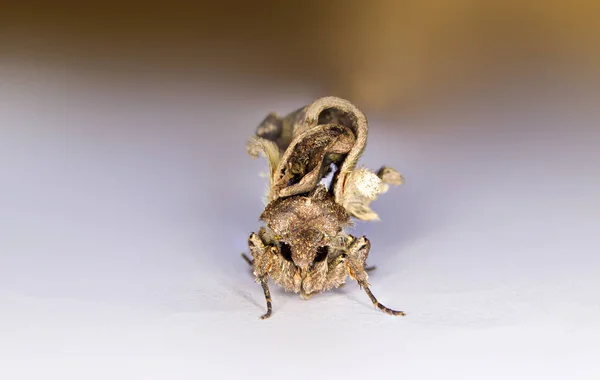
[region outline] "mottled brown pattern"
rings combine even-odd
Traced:
[[[328,174],[331,164],[339,164],[355,144],[355,138],[353,133],[349,128],[334,124],[325,124],[314,128],[307,132],[297,145],[289,148],[291,152],[289,159],[279,173],[274,185],[275,191],[282,197],[303,193],[312,190],[322,178]]]
[[[268,318],[273,313],[268,278],[287,291],[298,293],[306,300],[315,294],[341,286],[345,283],[348,276],[358,282],[376,307],[390,315],[404,315],[403,312],[390,309],[378,302],[369,289],[366,261],[370,250],[370,242],[365,236],[357,238],[344,232],[352,223],[351,217],[372,221],[378,216],[367,206],[378,194],[387,191],[388,186],[402,183],[400,174],[391,168],[383,167],[376,174],[363,168],[354,169],[366,143],[367,125],[365,116],[350,103],[342,99],[327,96],[283,118],[271,114],[260,124],[247,149],[254,157],[261,150],[268,159],[271,176],[268,203],[260,217],[265,226],[250,235],[248,243],[252,259],[243,256],[252,266],[254,275],[263,288],[268,310],[261,318]],[[333,165],[336,171],[329,188],[319,183]]]

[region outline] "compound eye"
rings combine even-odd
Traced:
[[[320,262],[326,259],[328,255],[328,249],[326,246],[322,246],[317,248],[317,253],[315,257],[315,262]]]
[[[289,244],[282,242],[280,242],[280,253],[283,257],[284,259],[288,261],[293,262],[292,258],[291,247]]]

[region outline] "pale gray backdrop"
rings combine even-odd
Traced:
[[[189,87],[185,82],[106,80],[54,68],[24,66],[14,62],[0,67],[0,379],[292,379],[299,378],[508,379],[597,379],[600,375],[600,222],[600,164],[597,98],[579,87],[567,85],[548,87],[523,85],[457,95],[418,118],[387,119],[370,114],[370,139],[362,163],[374,169],[385,163],[405,174],[406,184],[387,193],[372,205],[383,219],[377,223],[357,223],[355,234],[367,234],[373,243],[369,263],[379,267],[371,276],[372,290],[384,304],[408,312],[402,319],[377,312],[356,284],[304,301],[273,286],[274,316],[268,321],[258,319],[265,309],[263,294],[240,255],[251,231],[256,231],[267,179],[258,176],[267,163],[247,157],[243,144],[268,111],[289,112],[323,94],[314,91],[209,80]]]

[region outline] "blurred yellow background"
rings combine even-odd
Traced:
[[[341,96],[369,109],[392,110],[420,107],[447,95],[448,89],[467,88],[483,81],[491,84],[534,77],[541,81],[563,78],[591,82],[597,80],[600,63],[600,1],[439,0],[315,1],[270,1],[165,2],[161,5],[147,2],[41,2],[37,4],[22,2],[0,4],[0,63],[14,61],[24,65],[55,66],[77,69],[114,78],[133,75],[153,75],[201,83],[207,76],[225,78],[233,82],[249,80],[291,85],[308,83],[322,93]]]

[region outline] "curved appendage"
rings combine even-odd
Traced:
[[[326,174],[330,164],[334,163],[339,167],[332,183],[333,192],[338,203],[342,193],[347,174],[353,170],[366,145],[367,135],[367,122],[364,114],[349,101],[335,97],[323,97],[283,118],[274,113],[269,114],[261,123],[248,144],[248,152],[255,158],[260,152],[267,158],[270,169],[270,189],[266,199],[269,201],[306,192],[315,187]],[[308,165],[307,160],[299,160],[300,156],[308,154],[315,160]],[[340,137],[335,135],[335,129],[344,131]],[[314,144],[315,140],[328,141],[324,144]]]
[[[350,128],[334,124],[321,124],[310,129],[294,139],[283,155],[277,168],[274,173],[270,195],[272,200],[308,192],[314,189],[325,175],[331,163],[339,164],[345,155],[352,150],[355,145],[355,136]]]

